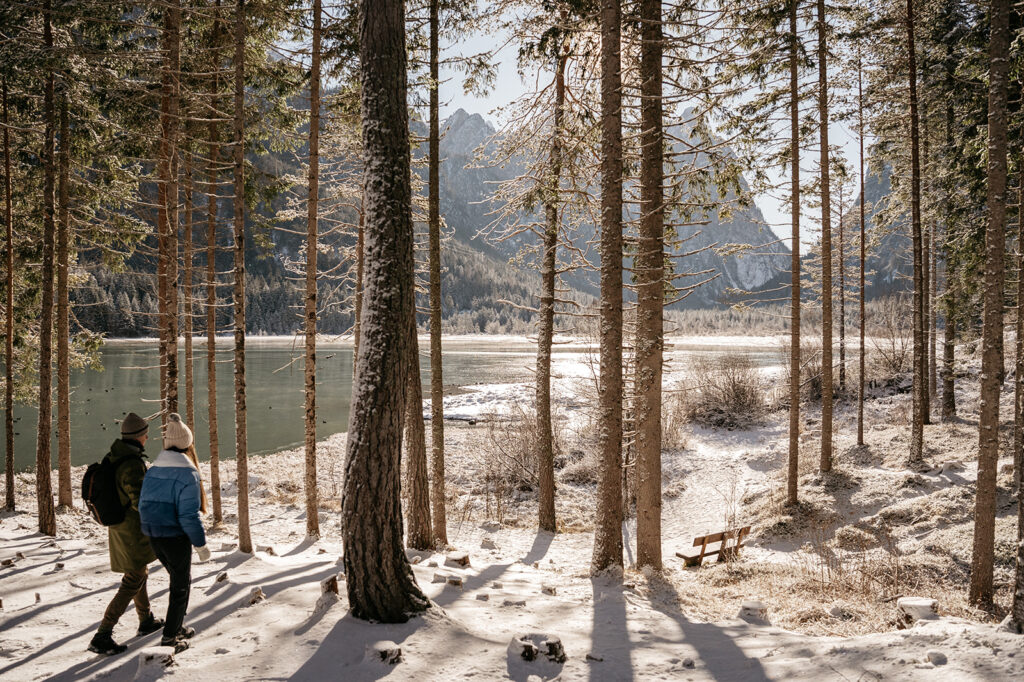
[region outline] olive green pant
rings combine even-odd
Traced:
[[[129,571],[124,574],[117,592],[107,607],[98,629],[99,633],[112,633],[114,627],[133,600],[141,622],[149,616],[151,611],[147,588],[148,568],[144,567],[138,570]]]

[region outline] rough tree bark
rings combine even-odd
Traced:
[[[637,494],[637,566],[662,570],[661,507],[661,425],[663,357],[663,310],[665,295],[664,268],[664,199],[662,83],[662,0],[642,0],[640,6],[641,36],[640,74],[641,108],[641,166],[640,173],[641,195],[638,252],[636,259],[637,299],[637,324],[635,345]]]
[[[54,200],[55,172],[55,132],[54,73],[51,67],[46,76],[44,88],[44,141],[42,156],[44,172],[43,225],[42,259],[40,272],[42,293],[39,340],[39,376],[37,437],[36,456],[36,486],[39,532],[45,535],[56,536],[56,524],[51,483],[52,369],[52,338],[53,334],[55,205]],[[52,23],[52,0],[46,0],[44,6],[44,44],[49,55],[53,48]]]
[[[406,96],[406,58],[404,7],[402,0],[361,0],[359,17],[362,132],[364,162],[366,273],[360,341],[348,434],[345,485],[342,507],[345,572],[349,604],[353,617],[386,623],[405,622],[411,615],[428,609],[430,604],[417,585],[404,551],[400,491],[400,460],[406,391],[401,390],[411,370],[407,320],[413,304],[413,238],[408,120]]]
[[[356,276],[354,300],[353,354],[353,384],[355,384],[358,357],[360,348],[360,343],[363,297],[364,273],[365,259],[364,255],[365,243],[365,189],[360,204],[357,231],[356,258]]]
[[[15,511],[14,460],[13,385],[14,381],[14,274],[15,270],[11,165],[11,147],[10,142],[7,82],[5,78],[2,85],[4,164],[5,179],[4,184],[4,205],[6,262],[5,341],[5,457],[5,499],[4,510]]]
[[[922,240],[920,194],[921,183],[919,137],[917,78],[915,47],[915,27],[914,0],[907,0],[907,11],[906,24],[908,59],[910,136],[911,156],[911,226],[913,249],[913,365],[912,424],[908,465],[915,469],[923,465],[923,432],[926,389],[923,306],[924,286],[922,264]]]
[[[234,46],[234,138],[233,142],[234,176],[233,215],[234,223],[234,276],[233,297],[234,319],[234,368],[235,432],[236,449],[239,550],[245,553],[252,553],[249,518],[248,497],[245,346],[246,340],[245,289],[245,236],[244,229],[245,207],[244,169],[245,41],[246,37],[245,14],[245,0],[238,0],[236,8]]]
[[[791,223],[790,353],[789,438],[787,476],[787,504],[795,505],[798,500],[801,364],[800,331],[801,288],[800,277],[800,174],[799,161],[800,153],[799,130],[799,90],[798,71],[800,59],[797,28],[799,0],[790,0],[789,23],[790,127]]]
[[[73,508],[70,445],[70,349],[68,269],[69,265],[70,215],[69,198],[70,152],[69,116],[66,86],[64,82],[60,99],[59,124],[58,186],[58,212],[56,242],[56,267],[57,285],[56,300],[57,384],[58,470],[58,508]]]
[[[930,337],[931,296],[930,284],[931,280],[931,256],[932,246],[930,228],[924,226],[922,217],[921,237],[922,243],[921,272],[922,286],[922,376],[925,388],[922,394],[922,416],[924,425],[931,425],[931,370],[929,348],[931,344]],[[930,159],[927,97],[921,100],[920,116],[921,174],[921,200],[922,206],[927,199],[931,188],[929,166]],[[922,89],[927,92],[927,84],[922,74]],[[929,224],[934,225],[934,219],[929,215]]]
[[[969,593],[970,604],[991,610],[993,599],[993,574],[997,471],[999,452],[999,401],[1004,372],[1003,327],[1005,232],[1007,193],[1007,151],[1009,23],[1010,0],[992,0],[990,12],[991,28],[989,62],[987,197],[988,221],[986,229],[984,301],[979,426],[979,446],[975,522]]]
[[[419,355],[417,333],[415,297],[414,292],[406,326],[408,337],[409,369],[405,386],[407,392],[405,413],[406,467],[408,497],[406,510],[408,522],[406,541],[409,548],[424,550],[433,547],[434,541],[431,524],[430,493],[426,447],[425,425],[422,410],[422,386],[419,368]],[[412,287],[415,293],[415,282]]]
[[[611,569],[621,572],[623,564],[622,518],[623,514],[621,477],[622,463],[622,398],[623,388],[622,365],[622,187],[623,165],[622,157],[621,6],[620,0],[602,0],[600,21],[601,33],[601,275],[599,424],[598,445],[601,461],[598,488],[596,522],[591,572],[597,574]]]
[[[545,231],[543,237],[541,269],[541,292],[538,319],[538,340],[535,387],[536,413],[538,434],[537,453],[539,488],[538,522],[541,531],[556,532],[554,460],[551,409],[551,358],[554,328],[554,304],[556,293],[557,248],[560,224],[559,211],[562,164],[562,142],[565,95],[565,73],[566,57],[561,39],[556,48],[555,66],[554,113],[549,161],[547,195],[545,203]]]
[[[945,290],[942,297],[944,320],[943,359],[942,380],[941,414],[943,421],[949,421],[955,418],[956,412],[954,370],[956,325],[956,314],[955,284],[950,275],[949,267],[951,250],[947,240],[951,232],[948,217],[945,228],[944,248],[945,252]],[[953,150],[953,134],[954,112],[952,102],[947,100],[945,119],[945,150]],[[946,71],[946,87],[951,90],[953,82],[953,73],[951,68]],[[952,204],[951,192],[947,192],[945,199],[948,205]],[[953,49],[947,45],[947,56],[951,56]],[[953,211],[948,211],[946,215],[951,215]]]
[[[310,82],[310,119],[308,145],[308,163],[307,228],[304,319],[305,347],[304,376],[305,390],[304,416],[305,420],[305,477],[306,533],[309,538],[320,537],[317,480],[316,426],[317,412],[316,404],[317,288],[319,161],[321,35],[322,15],[321,0],[313,0],[313,25]]]
[[[435,545],[442,546],[448,545],[446,529],[444,420],[442,347],[441,338],[442,306],[440,232],[440,204],[439,175],[440,171],[439,94],[439,35],[439,0],[430,0],[430,68],[429,175],[428,198],[430,343],[431,383],[431,522]]]
[[[819,467],[822,472],[831,471],[832,463],[833,387],[832,346],[833,338],[832,301],[833,294],[831,265],[832,261],[829,155],[829,129],[827,54],[825,11],[825,0],[817,0],[818,68],[818,101],[820,152],[821,214],[822,310],[822,393],[821,446]]]

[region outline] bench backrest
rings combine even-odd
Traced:
[[[749,525],[739,529],[733,529],[694,538],[693,546],[696,547],[732,539],[737,538],[737,545],[742,544],[743,538],[749,534],[751,526]]]

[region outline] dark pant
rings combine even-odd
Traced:
[[[147,583],[148,569],[144,565],[141,569],[125,572],[117,592],[109,604],[101,621],[98,632],[110,634],[121,616],[126,612],[130,602],[134,600],[135,606],[141,623],[150,613],[150,604],[147,591]]]
[[[183,620],[187,610],[189,598],[191,577],[190,573],[192,546],[187,536],[176,537],[151,537],[150,542],[156,556],[168,573],[170,581],[167,612],[163,634],[164,639],[174,639],[183,625]]]

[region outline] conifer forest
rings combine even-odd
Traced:
[[[4,487],[0,523],[0,679],[451,680],[1022,680],[1024,662],[1024,4],[994,0],[3,0],[0,22]]]

